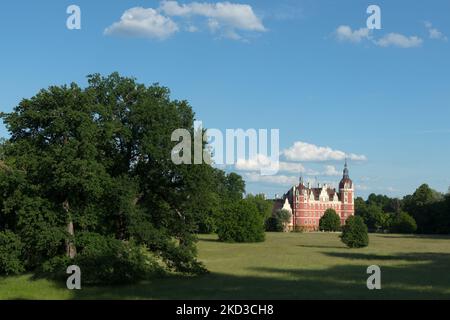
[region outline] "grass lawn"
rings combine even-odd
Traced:
[[[198,277],[171,276],[144,282],[136,285],[113,287],[87,287],[77,291],[65,290],[65,283],[56,283],[45,280],[32,280],[30,275],[4,278],[0,278],[0,299],[251,299],[359,299],[450,299],[450,237],[371,234],[369,247],[362,249],[347,249],[340,241],[338,234],[312,233],[268,233],[266,242],[254,244],[228,244],[218,242],[215,236],[201,236],[198,245],[200,258],[212,273]],[[371,264],[380,265],[382,273],[382,290],[369,291],[366,286],[366,269]]]

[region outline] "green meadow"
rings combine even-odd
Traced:
[[[232,244],[218,242],[215,235],[200,235],[198,245],[199,257],[211,272],[207,275],[192,277],[176,275],[166,276],[132,285],[108,287],[83,287],[82,290],[70,291],[65,288],[65,284],[41,279],[35,279],[30,275],[0,278],[0,299],[450,299],[450,236],[434,236],[371,234],[369,247],[362,249],[348,249],[341,242],[337,233],[266,233],[266,242],[250,244]],[[368,290],[366,286],[367,275],[366,270],[369,265],[380,265],[382,290]]]

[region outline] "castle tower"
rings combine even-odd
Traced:
[[[351,179],[350,179],[347,161],[346,159],[344,168],[343,173],[343,177],[340,182],[339,186],[339,190],[342,209],[341,207],[341,224],[345,224],[345,221],[349,216],[354,215],[354,192],[353,183]]]

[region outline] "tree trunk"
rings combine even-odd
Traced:
[[[63,207],[66,213],[66,215],[68,219],[67,227],[67,231],[71,238],[73,238],[74,234],[74,227],[72,219],[71,219],[69,210],[70,210],[69,204],[68,200],[64,200]],[[66,242],[66,254],[69,258],[73,259],[76,255],[76,248],[73,239],[67,239]]]

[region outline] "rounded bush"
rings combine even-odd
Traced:
[[[358,216],[352,216],[347,219],[345,224],[342,229],[341,239],[348,247],[353,248],[360,248],[368,246],[369,242],[368,229],[364,222],[362,218]]]
[[[19,236],[8,230],[0,232],[0,274],[10,275],[15,274],[19,274],[25,270],[22,259],[22,255],[23,245]]]
[[[412,233],[416,232],[417,228],[417,225],[415,219],[407,213],[405,212],[399,212],[395,217],[393,221],[391,226],[391,230],[392,232],[409,234]]]
[[[319,222],[319,229],[322,231],[332,232],[339,231],[341,227],[340,218],[339,216],[334,209],[327,209],[324,214],[321,218]]]
[[[238,202],[232,203],[227,205],[219,222],[218,229],[218,236],[220,241],[227,242],[260,242],[265,240],[264,225],[264,217],[261,216],[256,206],[245,199]]]

